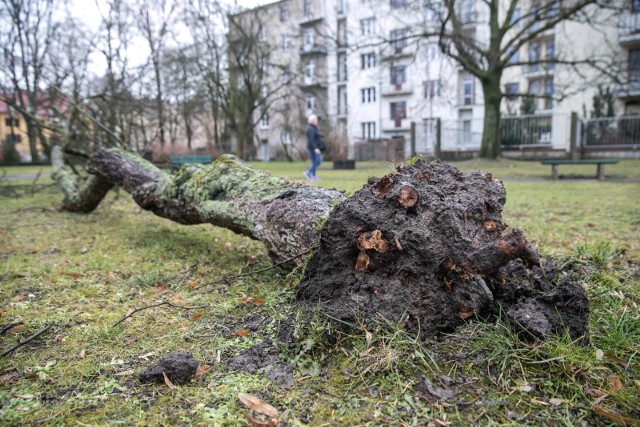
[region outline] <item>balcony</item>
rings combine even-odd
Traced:
[[[312,44],[314,45],[307,46],[303,46],[300,50],[300,54],[301,56],[312,55],[327,55],[328,53],[327,47],[324,45],[316,44]]]
[[[409,47],[410,46],[399,47],[395,47],[390,44],[386,44],[379,50],[378,54],[381,61],[388,61],[397,60],[403,58],[408,58],[413,56],[413,53]]]
[[[305,16],[298,22],[300,26],[305,27],[309,26],[313,26],[317,23],[321,22],[323,20],[323,16],[319,13],[312,13],[306,16]]]
[[[386,84],[381,87],[381,94],[383,97],[402,96],[411,95],[413,92],[413,87],[407,83],[402,84]]]
[[[629,12],[619,15],[618,22],[618,38],[620,45],[628,47],[640,44],[640,13],[627,13]]]
[[[533,64],[526,66],[524,73],[528,78],[537,78],[549,76],[553,75],[555,67],[555,63],[536,63],[538,64]]]
[[[400,132],[406,132],[410,131],[410,125],[411,121],[406,118],[404,119],[388,119],[382,120],[382,131],[387,133]]]
[[[614,91],[615,95],[619,98],[623,100],[630,101],[635,101],[640,100],[640,79],[636,80],[633,80],[621,85],[617,85]]]
[[[328,85],[326,79],[321,78],[317,77],[311,78],[305,76],[299,84],[302,89],[316,89],[320,88],[322,89],[326,89]]]

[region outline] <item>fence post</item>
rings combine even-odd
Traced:
[[[570,118],[570,160],[578,160],[580,156],[577,149],[577,142],[578,136],[577,127],[578,117],[576,112],[572,112]]]
[[[442,158],[441,157],[441,120],[440,118],[436,118],[436,133],[435,138],[434,155],[436,159]]]
[[[416,124],[415,122],[411,122],[410,132],[410,136],[411,140],[410,139],[411,146],[410,151],[410,157],[412,157],[416,155]]]

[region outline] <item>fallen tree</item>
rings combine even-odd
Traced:
[[[427,337],[434,332],[451,330],[471,317],[504,312],[510,323],[527,337],[546,337],[567,332],[574,338],[587,336],[588,302],[582,288],[568,277],[561,278],[553,263],[541,259],[518,228],[504,234],[506,227],[501,216],[507,196],[501,182],[484,172],[462,173],[445,163],[420,161],[379,179],[373,178],[349,199],[338,191],[315,187],[252,169],[232,156],[222,156],[208,166],[190,165],[173,174],[166,173],[136,155],[119,149],[97,149],[88,160],[89,176],[82,180],[65,165],[59,150],[55,154],[55,178],[66,193],[61,209],[86,213],[96,207],[113,185],[128,191],[139,206],[160,216],[182,224],[209,224],[224,227],[264,243],[271,260],[288,268],[304,265],[308,260],[300,255],[313,251],[296,294],[300,305],[320,307],[341,325],[367,324],[381,317]]]

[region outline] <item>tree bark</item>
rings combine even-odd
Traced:
[[[89,159],[89,170],[95,177],[94,185],[105,191],[115,184],[130,193],[137,204],[157,215],[185,225],[207,223],[226,228],[264,243],[273,262],[282,262],[308,251],[317,243],[319,236],[319,224],[328,217],[329,211],[335,203],[344,200],[344,195],[337,191],[310,186],[249,168],[231,155],[222,156],[209,166],[193,165],[184,166],[176,175],[167,174],[137,155],[119,149],[111,148],[97,150]],[[66,196],[62,208],[67,210],[86,212],[89,206],[95,208],[106,191],[94,194],[92,203],[85,204],[79,201],[90,196],[86,193]],[[68,194],[81,187],[74,182],[57,161],[55,177]],[[289,267],[304,264],[304,257],[294,258]]]
[[[369,325],[383,318],[425,337],[440,331],[451,331],[470,317],[502,312],[528,337],[568,333],[574,338],[586,335],[588,307],[586,296],[579,285],[565,280],[557,290],[555,284],[559,277],[552,263],[545,263],[527,241],[522,230],[515,229],[503,235],[506,226],[500,217],[507,195],[501,183],[484,172],[463,173],[444,163],[418,162],[379,179],[371,178],[366,186],[347,200],[341,192],[311,186],[251,169],[231,155],[224,155],[208,166],[185,166],[173,176],[133,154],[114,148],[97,150],[89,159],[89,171],[96,176],[97,189],[107,189],[99,184],[118,185],[131,194],[138,205],[160,216],[182,224],[208,223],[229,229],[264,243],[272,260],[277,263],[286,262],[285,268],[306,265],[306,258],[296,256],[315,249],[296,294],[300,306],[320,307],[341,325]],[[85,206],[76,199],[62,206]],[[60,180],[65,176],[57,172],[55,177]]]
[[[500,106],[502,98],[499,79],[492,78],[482,84],[485,101],[485,111],[483,125],[483,133],[480,154],[480,158],[494,159],[500,156],[501,152],[500,129]]]

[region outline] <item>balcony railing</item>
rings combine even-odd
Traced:
[[[618,19],[618,39],[621,44],[626,44],[640,42],[640,13],[622,13]]]
[[[382,130],[386,132],[401,131],[408,131],[410,128],[410,120],[405,118],[406,119],[388,119],[382,120]]]
[[[617,97],[625,99],[632,98],[640,98],[640,79],[635,79],[623,84],[616,85],[614,92]]]
[[[383,85],[381,89],[382,96],[396,96],[409,95],[413,93],[413,88],[410,84],[406,83],[402,84],[389,84]]]
[[[303,45],[300,50],[300,55],[326,55],[328,52],[327,47],[324,45],[318,44],[314,44],[312,45]]]

